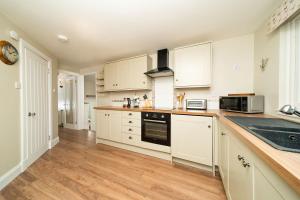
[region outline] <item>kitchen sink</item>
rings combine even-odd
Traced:
[[[242,127],[254,135],[275,148],[281,150],[300,153],[300,124],[288,121],[283,119],[273,118],[262,118],[252,117],[230,116],[225,117]]]

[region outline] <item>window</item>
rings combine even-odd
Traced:
[[[288,104],[297,107],[297,110],[300,110],[300,16],[297,16],[295,19],[282,26],[280,32],[280,56],[279,79],[279,107]]]

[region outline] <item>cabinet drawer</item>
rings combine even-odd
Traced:
[[[135,112],[126,111],[122,112],[122,117],[125,118],[140,119],[141,119],[141,112]]]
[[[125,126],[126,126],[141,127],[141,120],[139,119],[125,118],[123,118],[122,121],[122,125]]]
[[[141,135],[141,128],[139,127],[126,126],[122,126],[122,132],[125,133],[137,135]]]
[[[141,140],[141,136],[140,135],[128,134],[124,134],[123,132],[122,137],[122,142],[126,144],[133,145],[139,145],[139,144]]]

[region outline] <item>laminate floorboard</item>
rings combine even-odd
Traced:
[[[76,131],[68,129],[59,129],[60,142],[53,149],[49,150],[0,192],[0,200],[99,200],[208,200],[226,200],[226,198],[220,178],[212,176],[206,172],[175,165],[173,165],[168,161],[163,160],[117,148],[100,144],[95,144],[95,133],[86,131]]]

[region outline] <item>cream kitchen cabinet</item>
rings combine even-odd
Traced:
[[[222,178],[225,190],[225,192],[228,188],[229,180],[229,169],[228,152],[229,142],[227,133],[226,132],[228,131],[224,131],[225,129],[222,125],[218,125],[220,126],[219,136],[218,143],[219,141],[219,146],[218,150],[219,150],[218,154],[219,162],[219,170],[221,178]]]
[[[234,137],[229,137],[228,159],[229,165],[228,169],[229,171],[229,175],[228,194],[230,195],[230,199],[233,200],[241,200],[239,199],[248,200],[252,200],[253,198],[253,191],[252,187],[253,183],[252,175],[253,168],[252,170],[253,164],[251,158],[244,150],[235,139]]]
[[[97,111],[96,112],[96,137],[98,138],[105,139],[109,139],[109,117],[108,115],[109,111],[99,110]]]
[[[104,68],[104,91],[112,91],[133,90],[147,90],[151,89],[151,80],[144,73],[150,69],[151,65],[151,59],[146,55],[142,55],[144,56],[135,57],[109,63],[106,64]]]
[[[212,147],[213,136],[212,125],[212,117],[195,116],[183,115],[172,115],[171,128],[171,147],[172,157],[194,162],[196,163],[203,164],[208,166],[212,166]]]
[[[269,199],[276,200],[296,200],[300,199],[300,196],[279,176],[262,160],[241,141],[237,138],[233,132],[226,128],[226,125],[220,124],[219,136],[219,168],[225,191],[229,200],[265,200]]]
[[[96,134],[97,138],[109,140],[117,142],[121,142],[122,140],[122,112],[118,111],[113,111],[99,110],[96,115],[97,117],[97,123]]]
[[[174,87],[178,88],[201,87],[209,87],[211,83],[212,69],[211,70],[212,60],[212,50],[211,43],[205,43],[203,44],[198,44],[184,47],[176,48],[174,51]]]

